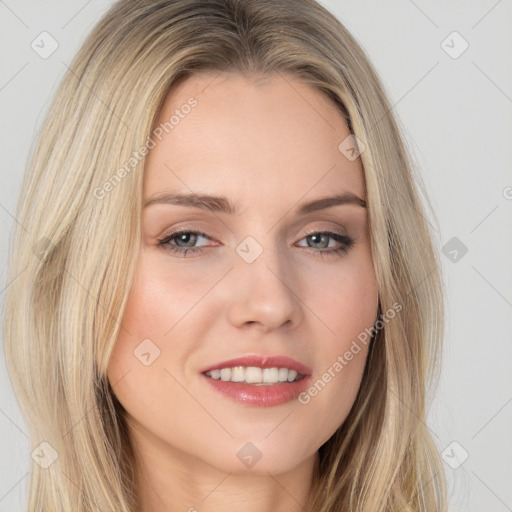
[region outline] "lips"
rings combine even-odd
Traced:
[[[257,407],[268,407],[280,405],[295,399],[309,386],[312,376],[311,368],[287,356],[270,356],[249,355],[217,363],[202,369],[201,376],[214,390],[225,397],[243,405]],[[263,373],[267,369],[280,369],[288,369],[292,375],[296,372],[296,379],[292,381],[264,383],[265,385],[255,383],[239,382],[228,380],[219,380],[211,376],[214,372],[217,376],[220,369],[224,372],[229,368],[238,368],[236,367],[253,368],[261,368]]]

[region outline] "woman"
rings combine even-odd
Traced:
[[[361,48],[337,19],[312,0],[187,0],[125,0],[116,3],[95,28],[76,57],[55,96],[23,186],[17,218],[29,229],[17,231],[9,271],[18,277],[8,291],[4,333],[9,371],[29,426],[34,449],[28,510],[131,511],[186,510],[323,511],[445,511],[445,486],[442,466],[425,421],[428,384],[435,381],[443,317],[440,269],[401,138],[379,79]]]

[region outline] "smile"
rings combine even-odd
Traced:
[[[225,382],[243,382],[254,385],[271,385],[279,383],[292,382],[300,380],[305,376],[300,374],[295,370],[287,368],[279,368],[275,367],[269,368],[235,366],[237,367],[217,369],[205,372],[205,374],[213,379]]]
[[[269,356],[249,355],[220,363],[203,369],[201,376],[214,390],[230,400],[247,406],[260,407],[268,407],[280,405],[296,399],[308,386],[312,378],[312,372],[310,368],[286,356]]]

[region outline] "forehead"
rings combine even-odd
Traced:
[[[154,128],[152,137],[157,145],[149,152],[145,172],[145,197],[167,191],[178,191],[234,194],[248,204],[252,202],[262,204],[273,201],[297,201],[300,197],[336,192],[350,192],[364,197],[364,178],[360,159],[349,160],[338,147],[351,133],[334,103],[321,91],[290,75],[282,73],[258,78],[250,78],[234,73],[199,73],[188,77],[175,85],[167,96]]]

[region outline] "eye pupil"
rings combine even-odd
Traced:
[[[190,244],[188,246],[194,246],[195,240],[196,235],[192,233],[183,233],[179,235],[178,234],[177,242],[183,242],[186,244],[188,243]],[[192,240],[192,244],[191,245],[189,242]]]
[[[321,238],[324,237],[327,239],[330,238],[324,234],[317,233],[315,234],[309,236],[309,237],[313,242],[313,244],[321,243]],[[325,243],[324,244],[325,246]],[[328,246],[328,243],[327,244]]]

